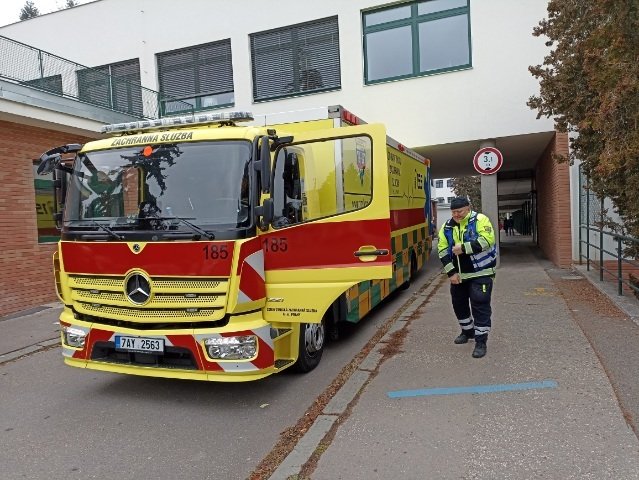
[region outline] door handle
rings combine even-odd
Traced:
[[[359,257],[382,256],[389,255],[389,249],[377,249],[373,246],[362,246],[358,251],[354,252],[354,256]]]

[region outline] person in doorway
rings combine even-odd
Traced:
[[[452,217],[441,228],[438,237],[438,252],[445,271],[449,278],[452,303],[454,312],[461,328],[461,332],[454,340],[454,344],[465,344],[471,339],[475,339],[475,346],[472,355],[475,359],[486,356],[488,335],[491,329],[491,297],[496,264],[495,234],[490,220],[486,215],[472,211],[468,198],[458,197],[453,199],[450,205]]]

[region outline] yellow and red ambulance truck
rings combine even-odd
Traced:
[[[304,373],[319,365],[326,338],[343,322],[357,322],[395,289],[406,285],[427,259],[432,246],[429,161],[388,137],[382,124],[368,124],[340,106],[254,118],[242,112],[195,115],[104,126],[109,137],[81,145],[65,145],[43,154],[40,173],[53,172],[61,240],[54,258],[56,288],[64,307],[60,319],[63,360],[70,366],[139,375],[218,381],[244,381],[262,378],[291,366]],[[65,161],[68,153],[76,153],[72,163]]]

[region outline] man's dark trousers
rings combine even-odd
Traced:
[[[491,296],[493,284],[493,278],[489,276],[475,278],[463,280],[461,284],[451,284],[451,294],[453,309],[458,320],[463,320],[471,317],[471,311],[474,322],[476,342],[485,342],[491,327]]]

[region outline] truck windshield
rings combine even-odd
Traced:
[[[145,145],[119,149],[97,151],[80,154],[76,161],[66,200],[64,222],[66,228],[97,229],[96,222],[114,230],[192,230],[198,227],[209,230],[224,230],[249,227],[251,223],[249,165],[252,145],[247,141],[206,142]]]

